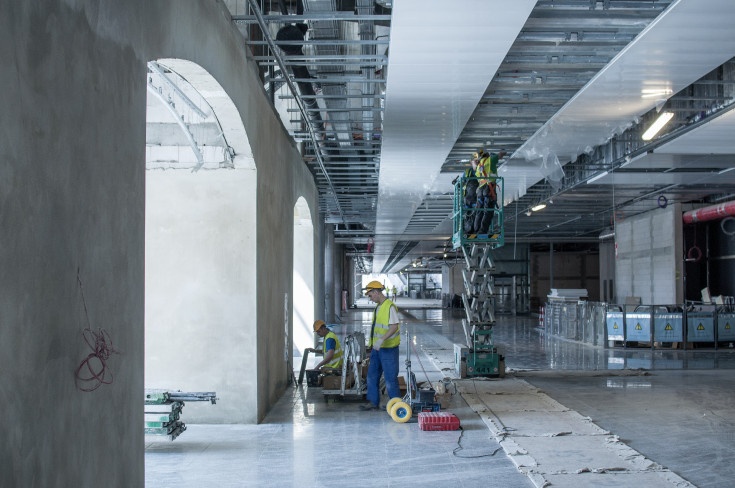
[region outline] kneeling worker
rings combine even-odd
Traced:
[[[398,368],[400,336],[398,313],[395,304],[383,294],[383,285],[377,281],[371,281],[366,288],[366,294],[376,305],[373,315],[373,323],[368,344],[372,348],[367,376],[367,393],[366,397],[369,403],[360,407],[363,410],[372,410],[380,408],[380,401],[379,380],[382,373],[384,375],[387,392],[390,398],[401,397],[398,381]]]
[[[336,369],[340,369],[342,366],[342,355],[343,357],[341,346],[336,334],[328,329],[325,322],[321,320],[316,320],[313,325],[314,330],[320,337],[324,338],[323,351],[323,360],[315,366],[314,370],[319,370],[322,366]]]

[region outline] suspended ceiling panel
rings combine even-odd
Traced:
[[[608,185],[622,185],[629,188],[634,187],[646,187],[672,185],[684,186],[705,185],[730,185],[735,184],[735,171],[731,171],[720,173],[716,171],[712,172],[702,171],[671,172],[653,171],[629,172],[617,172],[608,174],[590,184],[599,185],[603,184]]]
[[[702,154],[665,153],[657,151],[635,158],[628,164],[623,165],[624,170],[628,171],[633,170],[680,170],[719,171],[730,167],[735,166],[735,155]],[[705,147],[699,146],[700,153]]]
[[[635,186],[666,185],[692,186],[707,184],[713,185],[734,184],[735,178],[735,154],[735,108],[727,112],[669,142],[658,147],[652,152],[641,155],[622,165],[621,170],[610,173],[604,172],[590,180],[589,184],[604,185],[618,185],[622,184]]]
[[[735,154],[735,108],[678,138],[655,149],[655,153],[684,154],[700,154],[704,152],[708,154]]]
[[[529,180],[528,166],[518,162],[523,159],[538,163],[544,154],[557,155],[562,165],[594,147],[605,142],[631,125],[637,117],[661,104],[669,97],[731,58],[735,52],[735,32],[731,24],[735,16],[735,2],[731,0],[679,0],[658,17],[615,58],[606,66],[555,115],[513,154],[512,159],[498,171],[506,180],[506,195],[523,195],[528,187],[541,179]]]
[[[534,6],[536,0],[466,0],[450,2],[435,0],[402,0],[395,3],[392,14],[391,38],[385,101],[384,135],[380,167],[374,271],[380,271],[396,240],[381,239],[381,234],[402,234],[436,178],[448,154]]]

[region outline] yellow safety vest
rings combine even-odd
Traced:
[[[390,327],[389,320],[391,307],[397,308],[391,300],[387,299],[381,304],[376,306],[373,317],[374,324],[372,338],[371,336],[369,346],[372,346],[375,340],[380,338],[387,333]],[[389,348],[398,346],[400,343],[400,323],[398,328],[394,334],[383,342],[381,348]]]
[[[482,158],[478,163],[477,168],[474,175],[478,178],[479,187],[484,186],[489,181],[484,177],[488,176],[485,168],[485,164],[488,158]]]
[[[497,155],[494,153],[482,158],[479,162],[474,175],[479,178],[479,185],[480,187],[486,184],[490,181],[494,183],[495,179],[490,180],[485,177],[492,177],[496,176],[498,159]]]
[[[328,351],[326,349],[326,341],[331,338],[335,340],[335,350],[334,354],[330,363],[323,365],[326,367],[337,369],[342,366],[342,358],[343,354],[342,352],[341,345],[335,333],[331,331],[324,337],[324,354],[326,355]]]

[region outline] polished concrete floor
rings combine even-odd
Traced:
[[[455,432],[420,432],[416,423],[396,424],[384,411],[362,412],[357,407],[363,402],[326,400],[319,389],[300,386],[288,389],[262,424],[253,426],[191,425],[176,441],[146,438],[146,487],[325,486],[399,486],[416,485],[478,487],[483,486],[524,487],[535,486],[504,453],[481,420],[460,395],[453,395],[450,410],[459,416],[464,430]],[[537,327],[536,318],[498,316],[495,341],[504,348],[510,376],[524,379],[563,405],[587,417],[648,458],[664,466],[700,488],[733,486],[735,445],[735,350],[697,350],[603,349],[546,336]],[[460,311],[427,308],[436,302],[399,300],[405,329],[409,331],[413,370],[419,382],[453,376],[454,343],[464,342]],[[343,314],[340,330],[369,330],[371,310],[358,308]]]

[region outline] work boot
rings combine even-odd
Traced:
[[[359,408],[361,411],[365,411],[380,410],[380,407],[370,402],[364,405],[360,405]]]

